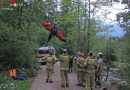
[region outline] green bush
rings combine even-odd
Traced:
[[[16,85],[12,82],[10,81],[12,80],[8,78],[6,73],[8,72],[2,72],[0,75],[0,90],[16,90]]]

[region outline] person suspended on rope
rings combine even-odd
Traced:
[[[61,41],[65,42],[66,40],[64,36],[60,31],[55,23],[53,24],[49,22],[44,22],[43,21],[42,26],[48,30],[49,31],[50,31],[48,38],[48,42],[47,40],[48,43],[54,35],[55,36],[61,40]]]
[[[50,33],[48,37],[48,41],[46,42],[49,42],[54,35],[55,35],[58,30],[58,29],[55,23],[53,25],[52,23],[52,28]]]

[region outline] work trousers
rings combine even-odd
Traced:
[[[95,76],[96,76],[95,79],[96,82],[101,83],[102,76],[101,71],[96,71]]]
[[[46,69],[46,81],[50,82],[51,80],[52,82],[52,77],[53,69]]]
[[[68,70],[60,70],[61,80],[61,85],[64,86],[68,86],[69,84],[68,74]]]
[[[77,71],[77,76],[78,84],[83,85],[84,79],[84,72],[82,71]]]
[[[93,74],[87,73],[86,76],[85,83],[86,81],[85,90],[95,90],[95,73]]]

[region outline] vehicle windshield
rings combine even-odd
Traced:
[[[48,54],[50,52],[47,50],[39,50],[38,53],[41,54]]]

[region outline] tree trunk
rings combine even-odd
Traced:
[[[88,29],[87,42],[87,54],[90,50],[90,33],[91,25],[90,22],[91,24],[90,19],[90,14],[91,16],[90,12],[91,14],[90,10],[91,8],[90,4],[90,0],[89,1],[89,14],[88,25]]]

